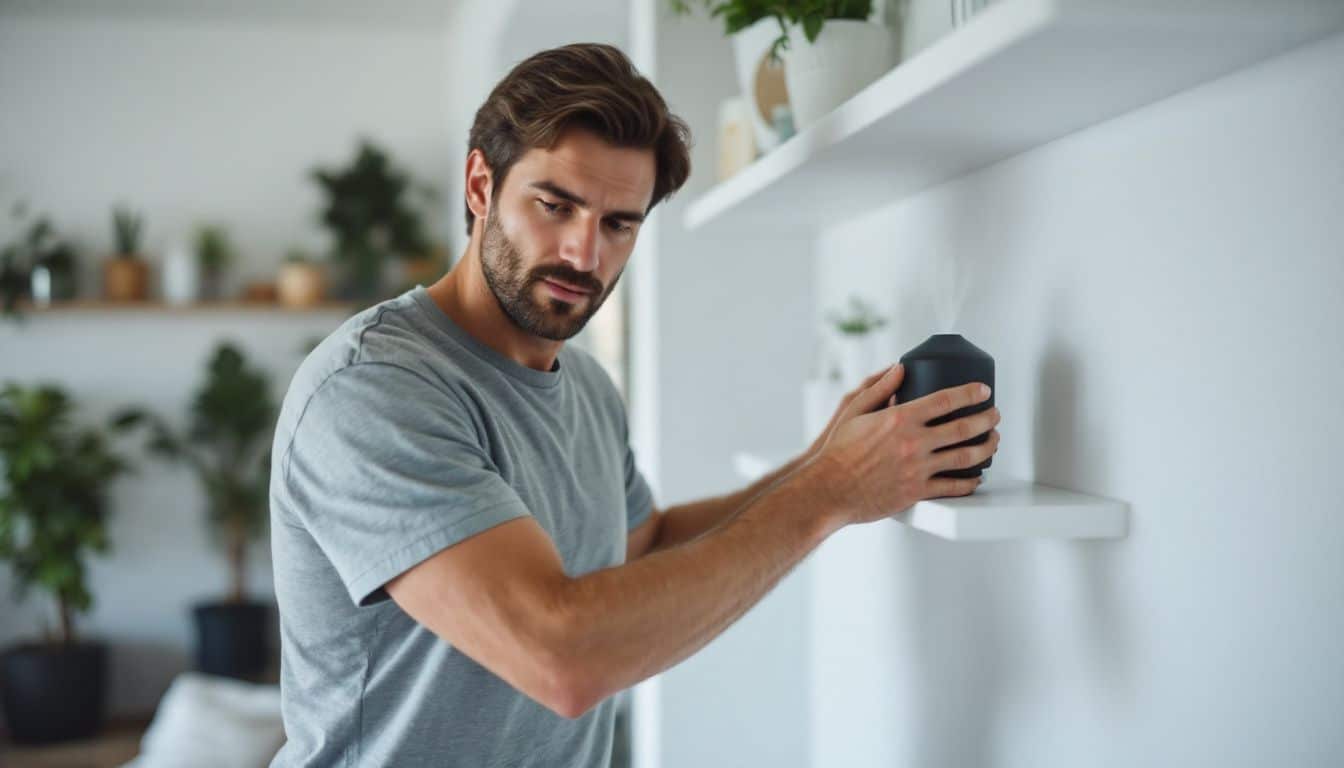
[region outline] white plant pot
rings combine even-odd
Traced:
[[[163,298],[168,304],[181,305],[197,302],[200,297],[200,270],[198,260],[190,248],[184,244],[178,242],[167,249],[161,284]]]
[[[789,48],[783,55],[785,62],[785,76],[796,129],[801,131],[838,106],[891,69],[896,64],[892,32],[887,26],[874,22],[844,19],[827,19],[814,43],[808,42],[800,25],[792,25],[789,30]]]
[[[780,32],[779,22],[773,18],[765,18],[733,34],[731,39],[741,97],[748,103],[757,149],[763,153],[775,148],[782,140],[771,124],[771,113],[775,103],[789,103],[782,64],[768,61],[770,47]]]

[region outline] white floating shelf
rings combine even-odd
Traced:
[[[1069,539],[1113,539],[1126,537],[1128,530],[1128,503],[1000,476],[991,467],[985,483],[970,496],[921,501],[892,519],[916,529],[950,540]],[[736,471],[747,480],[754,480],[781,464],[751,453],[741,452],[732,457]]]
[[[999,0],[953,32],[904,62],[814,124],[688,205],[684,217],[685,227],[715,235],[804,234],[921,191],[1344,28],[1344,3],[1337,0],[1179,0]]]
[[[1014,479],[999,477],[992,468],[988,471],[986,482],[970,496],[920,501],[893,519],[917,529],[950,540],[993,540],[1035,538],[1064,539],[1106,539],[1123,538],[1127,533],[1127,503]]]

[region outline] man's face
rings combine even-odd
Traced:
[[[566,340],[578,333],[603,304],[623,273],[651,196],[655,179],[655,162],[652,150],[615,147],[587,131],[569,130],[550,150],[530,149],[509,169],[502,188],[497,190],[484,225],[481,253],[483,273],[502,310],[524,331],[547,339]]]

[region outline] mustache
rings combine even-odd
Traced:
[[[538,282],[548,278],[568,284],[601,296],[603,286],[589,275],[571,270],[552,268],[543,268],[533,272],[532,282]]]

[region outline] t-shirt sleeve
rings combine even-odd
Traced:
[[[353,601],[362,606],[388,599],[383,584],[441,550],[499,524],[531,514],[519,496],[502,477],[479,439],[471,418],[457,396],[404,367],[383,363],[355,363],[328,377],[311,396],[295,428],[282,469],[293,512],[334,567]]]

